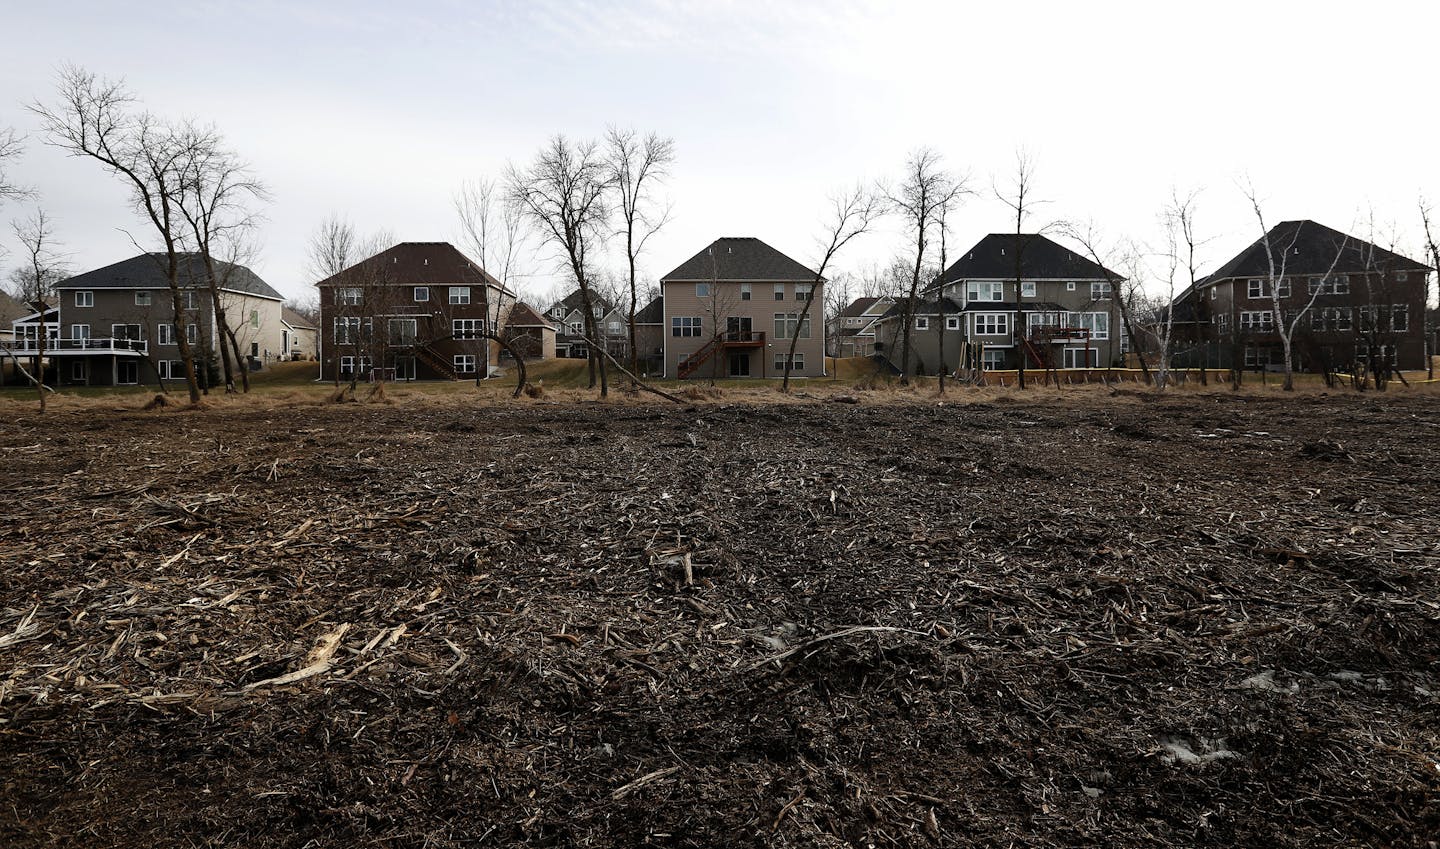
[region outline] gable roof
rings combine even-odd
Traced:
[[[1017,272],[1016,263],[1017,251],[1020,257],[1020,278],[1027,280],[1099,280],[1120,279],[1120,275],[1116,274],[1041,234],[1005,234],[988,234],[945,271],[941,282],[948,283],[970,279],[1014,279]]]
[[[656,296],[648,304],[636,313],[635,320],[636,325],[646,324],[653,325],[663,324],[663,296]]]
[[[512,305],[508,314],[507,325],[514,327],[539,327],[554,331],[556,328],[554,323],[540,315],[535,309],[523,302],[517,302]]]
[[[1228,279],[1243,277],[1268,277],[1270,270],[1265,244],[1267,236],[1277,264],[1276,274],[1283,256],[1286,275],[1314,275],[1328,273],[1333,262],[1335,273],[1363,273],[1369,271],[1429,271],[1430,267],[1311,220],[1293,220],[1279,223],[1269,230],[1266,237],[1259,239],[1198,284],[1204,286]]]
[[[550,305],[545,312],[550,314],[558,306],[564,308],[566,317],[572,312],[581,309],[582,302],[581,291],[577,288],[560,300]],[[601,315],[606,314],[614,309],[607,299],[592,290],[590,296],[592,308],[597,306],[601,308]]]
[[[4,292],[0,292],[0,325],[4,325],[0,329],[9,329],[9,325],[15,320],[31,314],[33,310],[29,309],[23,303]]]
[[[166,267],[167,255],[162,252],[150,252],[68,278],[57,285],[56,290],[143,289],[166,289],[169,285]],[[283,296],[247,267],[216,259],[214,263],[218,274],[223,278],[221,288],[274,300],[283,300]],[[208,285],[208,279],[202,254],[197,253],[183,253],[178,255],[179,283],[182,288],[193,288]]]
[[[815,282],[815,272],[755,237],[722,237],[661,278],[662,282],[752,281],[769,282]]]
[[[361,261],[330,277],[320,281],[317,286],[376,283],[406,286],[451,285],[491,286],[511,294],[498,280],[448,242],[402,242]]]
[[[291,307],[282,305],[281,312],[281,318],[284,323],[294,328],[315,330],[317,327],[315,322],[309,319]]]

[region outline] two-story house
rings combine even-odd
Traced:
[[[501,332],[502,308],[507,316],[515,295],[451,244],[443,242],[409,242],[397,244],[318,283],[321,318],[321,379],[471,379],[488,376],[490,366],[498,361],[498,346],[484,334]]]
[[[1124,278],[1041,234],[988,234],[946,269],[911,309],[901,298],[876,323],[876,349],[898,367],[903,345],[903,321],[911,322],[908,371],[935,372],[939,367],[943,332],[944,368],[953,372],[963,361],[991,369],[1097,368],[1120,362],[1119,310],[1111,286]]]
[[[581,293],[578,289],[546,308],[545,316],[557,324],[556,356],[583,359],[588,357],[589,344],[586,333]],[[628,358],[629,341],[628,318],[625,311],[605,297],[592,291],[590,297],[593,321],[590,325],[596,338],[610,355],[623,362]]]
[[[1429,266],[1307,219],[1277,223],[1268,233],[1175,299],[1175,334],[1179,351],[1176,365],[1255,369],[1284,369],[1283,345],[1277,325],[1293,326],[1292,351],[1297,370],[1329,373],[1364,362],[1403,369],[1424,369],[1427,350],[1424,325]]]
[[[212,386],[220,377],[219,332],[205,262],[200,254],[182,254],[179,258],[179,276],[185,320],[182,327],[174,323],[174,306],[163,253],[147,253],[78,275],[56,284],[53,304],[43,311],[24,316],[13,323],[16,351],[38,352],[40,333],[46,333],[45,358],[55,365],[59,383],[73,385],[121,385],[146,383],[159,379],[184,379],[184,366],[177,346],[181,332],[193,349],[199,381]],[[284,349],[281,295],[247,267],[216,260],[220,302],[248,367],[253,369],[281,356]]]
[[[637,312],[635,318],[635,333],[638,356],[638,365],[643,375],[657,375],[662,373],[664,366],[665,336],[664,329],[664,303],[663,296],[656,296]]]
[[[872,356],[874,352],[876,336],[875,323],[895,305],[895,299],[889,296],[856,298],[833,319],[826,331],[831,355],[844,358]]]
[[[668,377],[763,377],[783,374],[793,338],[798,338],[791,369],[792,376],[811,377],[825,375],[823,303],[823,284],[814,271],[754,237],[730,237],[717,240],[661,278],[664,321],[664,374]],[[806,313],[806,301],[817,300]]]

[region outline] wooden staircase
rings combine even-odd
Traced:
[[[453,364],[434,352],[425,344],[416,344],[411,347],[411,352],[422,362],[446,379],[455,380],[460,379],[458,374],[454,371]]]
[[[723,347],[721,339],[717,337],[695,352],[680,362],[677,368],[677,376],[681,379],[687,378],[691,375],[719,351]]]
[[[753,348],[764,351],[766,337],[766,333],[747,330],[730,330],[718,336],[680,362],[677,367],[677,378],[686,379],[722,350]],[[764,363],[762,359],[762,375]]]

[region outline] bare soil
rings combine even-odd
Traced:
[[[0,846],[337,846],[1433,846],[1440,829],[1440,406],[1434,396],[1179,396],[1158,400],[1134,391],[1072,409],[1059,400],[930,405],[700,403],[692,407],[537,403],[492,406],[340,405],[266,409],[13,412],[0,433]]]

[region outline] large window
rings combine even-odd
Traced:
[[[156,362],[158,373],[160,378],[178,380],[185,379],[184,361],[172,361],[160,360]]]
[[[997,281],[968,281],[967,286],[967,302],[999,302],[1003,300],[1003,282]]]
[[[695,295],[697,299],[706,299],[711,297],[711,284],[707,283],[697,283],[695,286]]]
[[[1091,300],[1107,300],[1111,298],[1112,294],[1112,287],[1110,282],[1106,281],[1093,281],[1091,284]]]
[[[175,345],[176,343],[174,326],[170,324],[162,323],[157,326],[157,341],[159,345]]]
[[[1311,313],[1311,325],[1313,330],[1321,332],[1347,332],[1351,330],[1353,325],[1353,316],[1352,309],[1347,307],[1327,307],[1318,309]]]
[[[1000,369],[1004,367],[1005,363],[1005,353],[1004,349],[998,348],[985,348],[982,352],[982,365],[984,369]]]
[[[1241,311],[1239,324],[1242,331],[1269,331],[1274,329],[1274,312],[1267,310],[1260,311]]]
[[[1332,275],[1328,277],[1319,277],[1311,278],[1308,285],[1309,293],[1313,295],[1318,292],[1325,295],[1341,295],[1348,294],[1350,290],[1348,275]]]
[[[75,291],[75,306],[80,308],[93,307],[94,303],[94,291]]]
[[[197,310],[199,301],[198,293],[192,290],[184,292],[184,308],[187,310]]]
[[[359,306],[362,301],[362,292],[360,288],[339,288],[336,292],[336,296],[337,304],[343,306]]]
[[[111,324],[111,337],[117,339],[141,341],[145,339],[144,326],[139,324]]]
[[[1109,338],[1109,314],[1105,312],[1072,312],[1067,314],[1066,327],[1082,329],[1088,331],[1090,339],[1105,340]]]
[[[801,323],[798,313],[776,313],[774,317],[774,334],[776,339],[789,339],[796,335],[801,339],[811,338],[811,321],[808,314]]]
[[[462,354],[453,356],[453,370],[458,374],[474,373],[476,370],[477,360],[475,355],[467,354]]]
[[[358,341],[360,329],[360,319],[356,317],[347,318],[338,316],[335,320],[335,328],[334,332],[336,344],[352,344]]]
[[[1271,297],[1271,287],[1269,279],[1249,279],[1247,286],[1247,296],[1251,299]],[[1276,286],[1280,298],[1289,297],[1291,293],[1289,279],[1281,279]]]
[[[410,346],[415,344],[418,331],[418,320],[414,318],[393,318],[388,320],[388,337],[390,344],[398,346]]]
[[[152,302],[151,292],[143,290],[139,290],[134,293],[134,302],[136,306],[150,306]]]
[[[470,287],[450,287],[448,302],[453,305],[469,305],[471,302],[471,291]]]
[[[702,317],[680,316],[672,316],[671,321],[672,337],[699,337],[702,333]]]
[[[977,313],[974,317],[974,331],[976,335],[1005,335],[1009,333],[1009,315],[1004,313]]]
[[[485,329],[485,323],[483,319],[452,319],[452,336],[457,339],[469,339],[480,338]]]
[[[91,329],[89,324],[71,324],[71,340],[87,340],[91,338]]]
[[[797,283],[795,286],[795,300],[800,301],[808,300],[811,298],[812,284],[804,283]]]
[[[1035,281],[1022,281],[1021,286],[1021,297],[1035,297],[1037,292],[1037,287]]]
[[[776,373],[783,373],[786,366],[787,352],[780,351],[775,353],[773,365]],[[791,361],[791,373],[804,372],[804,354],[797,352]]]

